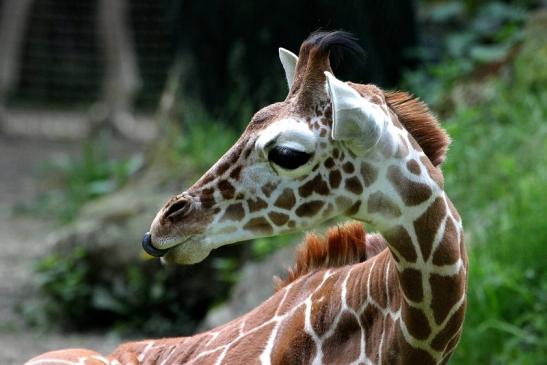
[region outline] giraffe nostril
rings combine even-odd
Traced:
[[[180,219],[186,216],[190,212],[191,204],[190,200],[184,199],[180,199],[169,206],[165,212],[164,217],[172,222]]]

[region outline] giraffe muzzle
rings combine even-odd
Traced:
[[[142,246],[145,252],[154,257],[161,257],[167,253],[168,249],[159,249],[153,246],[152,243],[151,236],[150,232],[146,232],[143,238],[142,242]]]

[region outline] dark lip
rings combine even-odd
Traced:
[[[143,248],[145,252],[154,257],[161,257],[165,255],[168,251],[168,249],[159,249],[153,246],[151,240],[151,236],[150,232],[146,232],[143,238],[142,243],[142,248]]]

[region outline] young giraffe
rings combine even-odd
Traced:
[[[27,364],[237,364],[247,362],[267,364],[445,364],[454,349],[460,336],[466,304],[466,260],[461,219],[443,190],[443,175],[437,167],[444,159],[449,139],[424,104],[405,93],[387,93],[374,86],[340,82],[331,74],[329,52],[337,48],[359,51],[354,39],[342,32],[312,34],[301,46],[299,57],[280,48],[280,56],[290,88],[286,101],[268,106],[257,113],[237,143],[191,188],[170,200],[159,212],[143,242],[145,250],[165,261],[188,264],[204,259],[213,248],[241,240],[303,229],[335,216],[344,215],[373,224],[383,236],[369,235],[365,245],[364,231],[353,226],[340,229],[340,239],[329,237],[329,242],[346,242],[341,249],[318,249],[309,239],[286,285],[253,311],[217,329],[190,337],[146,341],[124,344],[107,357],[84,350],[67,350],[45,354],[32,360]],[[385,244],[388,248],[375,256],[369,257]]]

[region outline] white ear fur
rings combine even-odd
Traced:
[[[279,48],[279,57],[285,72],[286,77],[289,89],[290,89],[294,80],[295,75],[295,71],[298,58],[295,54],[290,51],[283,48]]]
[[[368,101],[364,98],[354,89],[345,83],[339,80],[327,70],[325,74],[327,78],[327,88],[331,99],[333,120],[332,135],[332,139],[346,142],[351,150],[355,153],[361,155],[377,144],[388,123],[387,117],[379,106]]]

